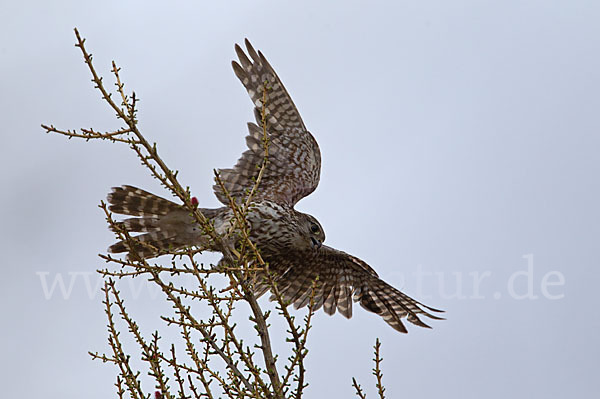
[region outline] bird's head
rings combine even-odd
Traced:
[[[317,219],[310,215],[306,214],[301,214],[299,229],[301,234],[304,239],[305,243],[315,250],[319,249],[325,240],[325,234],[323,229]]]

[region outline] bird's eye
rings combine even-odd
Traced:
[[[313,233],[317,233],[319,232],[319,228],[316,224],[312,224],[310,228]]]

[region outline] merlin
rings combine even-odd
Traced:
[[[299,308],[306,306],[313,300],[313,310],[321,309],[331,315],[337,311],[347,318],[351,318],[353,300],[369,311],[378,314],[395,330],[406,334],[403,318],[416,325],[429,328],[418,316],[425,316],[432,319],[443,319],[432,313],[441,311],[427,306],[411,298],[380,279],[375,271],[361,259],[325,245],[325,232],[315,217],[294,210],[295,204],[316,189],[320,178],[321,154],[316,140],[306,128],[290,96],[272,67],[261,52],[256,51],[246,39],[246,54],[237,43],[234,47],[240,62],[232,61],[233,70],[246,89],[254,105],[255,123],[248,123],[249,135],[245,138],[248,148],[233,168],[218,170],[222,184],[215,184],[213,188],[216,196],[225,206],[215,209],[199,208],[200,212],[213,224],[216,233],[223,235],[230,231],[233,215],[228,196],[241,203],[255,184],[266,154],[267,160],[258,189],[253,197],[247,216],[251,240],[259,250],[262,258],[269,266],[283,300]],[[119,223],[121,227],[131,233],[142,232],[135,237],[137,244],[122,241],[110,246],[109,253],[133,252],[144,258],[151,258],[183,248],[192,246],[207,250],[218,251],[203,229],[190,214],[186,207],[132,186],[115,187],[108,196],[109,208],[113,213],[134,216]],[[266,283],[257,282],[253,287],[258,297],[270,289]],[[268,140],[268,146],[263,142],[265,132]]]

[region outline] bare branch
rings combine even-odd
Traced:
[[[383,359],[381,358],[380,353],[380,349],[381,343],[377,337],[374,347],[374,352],[375,358],[374,356],[375,368],[373,369],[373,373],[376,378],[376,385],[380,399],[384,399],[384,393],[385,389],[382,383],[382,374],[380,366]]]
[[[353,384],[354,389],[355,387],[356,392],[355,392],[357,396],[362,399],[366,399],[366,395],[364,394],[360,385],[360,383],[359,385],[354,377],[352,378]]]

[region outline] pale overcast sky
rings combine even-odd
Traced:
[[[63,128],[113,129],[121,126],[93,88],[72,31],[77,25],[108,84],[111,59],[120,64],[126,85],[140,96],[140,126],[205,208],[219,205],[211,190],[213,167],[231,167],[245,148],[246,122],[253,119],[250,99],[230,68],[234,44],[248,37],[276,69],[321,148],[323,164],[320,187],[297,208],[317,216],[326,231],[328,244],[365,259],[387,281],[426,304],[446,310],[447,321],[433,322],[431,331],[409,325],[409,335],[398,334],[377,317],[356,306],[353,319],[317,314],[309,342],[307,398],[353,398],[352,375],[375,397],[371,373],[372,346],[377,336],[382,340],[384,381],[388,398],[590,398],[600,392],[599,299],[600,169],[600,3],[593,1],[397,1],[391,2],[189,1],[159,2],[4,1],[0,5],[0,122],[2,127],[0,233],[4,287],[0,292],[2,321],[0,354],[3,397],[45,398],[114,398],[115,367],[90,360],[87,351],[107,351],[105,322],[94,269],[104,266],[97,256],[114,240],[97,205],[113,185],[132,184],[167,196],[126,147],[96,142],[83,142],[45,134],[39,125],[47,122]],[[157,318],[169,306],[138,281],[120,286],[134,314],[147,333],[158,327],[166,343],[178,337]],[[154,387],[145,379],[145,390],[152,393]]]

